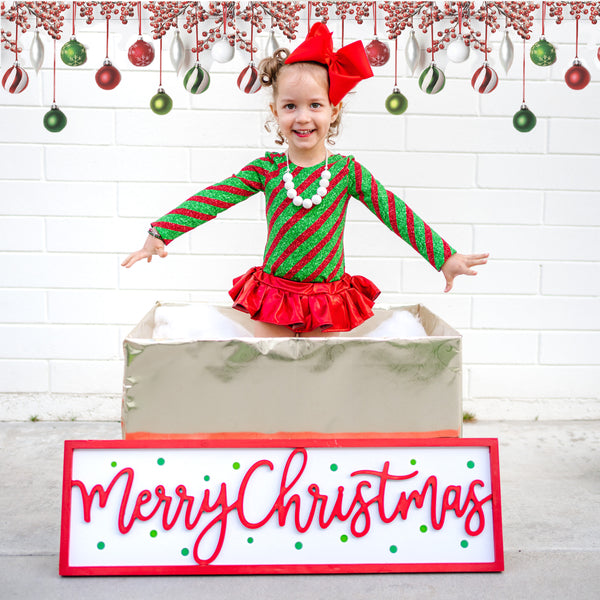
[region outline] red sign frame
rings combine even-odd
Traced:
[[[358,437],[349,439],[328,438],[324,439],[255,439],[167,440],[109,440],[65,441],[61,536],[59,571],[61,576],[103,575],[112,576],[135,575],[271,574],[363,573],[471,572],[495,572],[504,570],[498,446],[498,440],[491,438],[455,439],[437,438],[417,440],[413,439],[365,439]],[[311,564],[272,564],[198,565],[131,566],[125,565],[103,566],[83,566],[70,564],[71,523],[71,506],[73,494],[73,454],[80,449],[174,449],[221,448],[250,449],[273,448],[283,449],[314,448],[363,448],[477,447],[489,448],[493,541],[493,560],[486,562],[411,563]]]

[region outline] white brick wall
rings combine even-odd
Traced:
[[[245,96],[234,82],[249,58],[238,51],[233,62],[221,66],[201,57],[211,74],[211,87],[199,97],[187,94],[170,66],[166,41],[163,83],[176,105],[169,115],[158,118],[147,106],[158,85],[158,65],[136,70],[126,60],[126,50],[136,36],[137,24],[112,27],[110,56],[124,77],[114,92],[100,91],[92,77],[104,58],[103,23],[79,27],[78,38],[90,48],[86,66],[72,70],[58,62],[57,99],[69,122],[62,134],[49,134],[41,124],[52,95],[51,42],[45,37],[46,63],[38,77],[28,63],[29,35],[24,36],[24,64],[31,77],[27,90],[16,97],[0,90],[0,419],[55,418],[119,418],[123,337],[157,300],[227,302],[230,279],[261,260],[265,229],[261,197],[254,197],[171,245],[168,258],[126,270],[118,266],[126,254],[142,245],[149,220],[158,217],[202,187],[239,169],[244,164],[275,145],[263,128],[268,101],[266,95]],[[512,116],[521,105],[521,44],[515,39],[515,63],[507,77],[496,60],[501,31],[493,36],[490,61],[501,79],[494,93],[480,96],[471,89],[470,78],[483,59],[478,52],[462,65],[448,64],[442,52],[436,58],[448,78],[443,92],[431,97],[418,90],[417,77],[407,77],[402,56],[406,35],[400,37],[400,87],[410,102],[405,116],[390,116],[383,105],[393,86],[393,60],[348,98],[338,150],[353,155],[462,252],[491,251],[491,261],[475,278],[460,278],[450,294],[443,295],[443,279],[361,205],[350,206],[346,239],[347,269],[373,278],[383,291],[381,302],[397,304],[422,302],[464,333],[464,406],[481,418],[599,418],[600,385],[600,152],[600,63],[595,56],[599,29],[585,22],[580,27],[580,56],[592,74],[592,82],[583,92],[569,90],[562,79],[574,56],[572,22],[546,25],[546,36],[558,46],[558,63],[548,70],[527,64],[527,102],[538,118],[537,128],[525,135],[512,128]],[[346,23],[346,40],[369,39],[372,28]],[[2,48],[2,72],[14,59]],[[532,41],[539,37],[540,23],[536,21]]]

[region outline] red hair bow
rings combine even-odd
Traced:
[[[337,52],[333,52],[332,34],[323,23],[317,22],[312,26],[307,38],[288,57],[284,63],[289,64],[299,62],[315,62],[325,65],[328,70],[330,87],[329,92],[329,99],[333,105],[339,104],[345,95],[362,80],[373,76],[372,70],[361,41],[354,42],[343,47]]]

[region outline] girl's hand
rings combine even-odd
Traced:
[[[450,291],[453,285],[453,281],[456,276],[463,274],[473,276],[478,273],[470,268],[476,265],[486,264],[489,253],[466,255],[456,253],[449,257],[442,267],[441,270],[445,277],[446,281],[445,293]]]
[[[143,247],[143,248],[129,255],[120,265],[129,268],[137,262],[144,259],[148,262],[151,262],[153,255],[157,255],[163,258],[167,256],[167,253],[164,242],[159,239],[152,236],[148,235]]]

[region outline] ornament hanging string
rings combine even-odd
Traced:
[[[486,1],[485,6],[485,39],[484,58],[485,62],[487,62],[488,48],[488,5]]]
[[[341,44],[342,48],[344,45],[344,41],[345,27],[344,28],[345,22],[345,17],[343,14],[341,17]]]
[[[141,9],[142,9],[141,5],[141,1],[137,3],[137,7],[139,26],[139,35],[141,38],[142,34],[142,14]]]
[[[463,4],[459,3],[458,8],[458,23],[459,35],[462,39],[462,5]]]
[[[199,62],[199,58],[200,50],[199,42],[198,21],[198,6],[196,3],[196,19],[195,26],[196,48],[196,61]]]
[[[162,36],[160,36],[159,41],[159,87],[162,87],[162,54],[163,56],[162,48],[162,44],[163,40]]]
[[[526,41],[524,37],[523,39],[523,63],[522,67],[523,79],[523,104],[525,104],[525,80],[526,58]]]
[[[432,64],[434,61],[435,52],[434,43],[434,15],[433,8],[434,6],[432,2],[431,5],[431,54],[431,58]]]
[[[373,11],[374,31],[374,37],[377,37],[377,15],[376,13],[377,3],[375,0],[373,3]]]
[[[223,2],[223,36],[225,40],[227,37],[227,4]]]
[[[579,15],[577,15],[575,19],[576,27],[576,44],[575,48],[576,52],[575,55],[575,59],[578,59],[578,31],[579,19]]]
[[[307,31],[310,32],[311,22],[311,14],[312,2],[310,1],[308,2],[307,13]]]
[[[251,16],[250,47],[250,60],[252,63],[253,59],[253,43],[254,21],[254,5],[252,2],[251,7]]]
[[[54,38],[54,46],[53,67],[53,100],[52,104],[55,105],[56,103],[56,38]]]
[[[109,49],[109,23],[110,17],[108,14],[106,17],[106,59],[108,59]]]
[[[18,29],[19,31],[18,22],[18,8],[17,6],[15,17],[15,24],[16,28],[15,39],[15,62],[18,62]]]
[[[76,4],[78,4],[74,1],[72,4],[72,36],[75,36],[75,29],[76,11]]]
[[[542,29],[542,33],[541,34],[543,38],[545,35],[545,19],[546,7],[546,3],[544,0],[542,3],[542,21],[541,25]]]
[[[398,36],[396,36],[395,38],[395,42],[394,73],[394,87],[396,88],[398,84],[397,83],[398,52]]]

